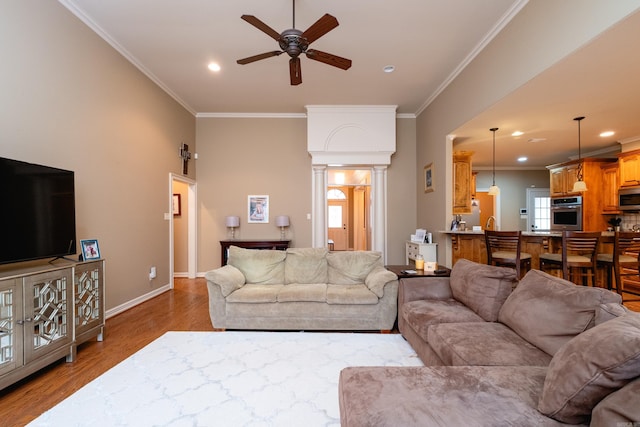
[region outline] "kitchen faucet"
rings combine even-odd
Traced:
[[[493,223],[492,231],[493,229],[494,231],[496,227],[495,226],[496,220],[495,216],[491,215],[487,220],[485,227],[485,229],[489,229],[490,224]]]

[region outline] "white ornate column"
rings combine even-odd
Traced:
[[[312,247],[327,247],[328,240],[326,212],[327,210],[326,198],[327,180],[327,169],[326,165],[313,165],[313,174],[312,181],[313,189],[312,210],[313,214],[312,221]]]
[[[382,252],[386,263],[386,186],[387,166],[373,166],[372,188],[373,192],[372,203],[372,250]]]

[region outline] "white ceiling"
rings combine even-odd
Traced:
[[[296,0],[296,28],[304,31],[325,13],[335,16],[340,25],[311,44],[313,48],[351,59],[354,65],[346,71],[302,57],[302,85],[289,85],[288,57],[283,55],[244,65],[235,64],[237,59],[279,49],[275,41],[239,17],[244,14],[253,15],[278,32],[292,27],[292,0],[58,0],[194,114],[221,113],[303,114],[305,105],[346,104],[398,105],[398,114],[417,115],[512,17],[527,2],[523,0],[323,0]],[[619,146],[615,141],[640,136],[640,86],[638,82],[640,59],[631,41],[640,39],[640,14],[635,15],[594,42],[533,81],[456,131],[456,148],[474,150],[474,165],[491,165],[491,137],[488,127],[500,127],[497,138],[497,165],[513,165],[516,155],[529,154],[529,166],[540,166],[565,160],[577,152],[577,126],[571,119],[576,115],[588,116],[582,123],[583,153],[609,145]],[[615,136],[604,142],[589,136],[602,128],[617,130]],[[207,64],[214,61],[223,68],[218,74],[208,71]],[[518,141],[506,136],[516,129],[526,132]],[[547,142],[534,145],[525,141],[532,137],[547,138]],[[381,71],[385,65],[394,65],[397,71],[388,74]],[[607,60],[593,60],[593,55],[606,55]]]

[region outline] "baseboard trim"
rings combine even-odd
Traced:
[[[146,294],[140,296],[136,298],[125,303],[108,310],[105,313],[105,318],[108,319],[114,316],[132,308],[157,296],[167,291],[171,290],[170,283],[161,287]]]

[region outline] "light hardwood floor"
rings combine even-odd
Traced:
[[[208,296],[205,279],[176,279],[174,290],[165,293],[127,311],[107,320],[104,341],[100,342],[93,340],[79,346],[77,360],[73,363],[66,363],[61,360],[13,385],[0,392],[0,424],[6,427],[23,426],[60,402],[86,384],[168,331],[213,331],[208,312]],[[640,301],[626,304],[631,310],[640,311]]]

